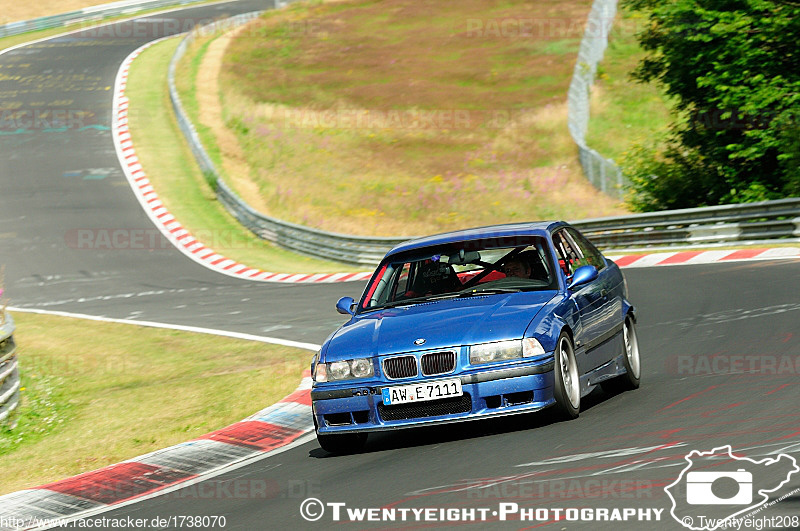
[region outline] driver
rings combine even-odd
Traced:
[[[531,269],[529,264],[525,261],[518,258],[515,258],[504,264],[502,270],[506,277],[531,278]]]

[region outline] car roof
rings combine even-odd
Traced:
[[[498,238],[514,236],[545,236],[547,232],[560,225],[568,225],[562,221],[537,221],[533,222],[505,224],[473,228],[443,233],[410,240],[397,245],[388,252],[386,257],[405,252],[427,247],[462,241],[468,241],[489,238]]]

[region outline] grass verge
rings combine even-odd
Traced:
[[[177,36],[146,49],[134,62],[129,73],[126,95],[130,99],[129,126],[138,157],[161,200],[183,226],[210,247],[222,255],[250,266],[273,272],[318,273],[363,270],[336,263],[313,259],[283,250],[259,239],[235,220],[216,199],[214,192],[198,168],[178,126],[171,108],[167,85],[168,65],[180,40]]]
[[[244,175],[225,175],[250,205],[264,204],[269,215],[314,227],[355,234],[414,235],[479,225],[544,218],[575,219],[625,213],[624,207],[592,188],[581,174],[566,124],[566,94],[590,2],[582,0],[556,4],[510,0],[494,4],[473,0],[461,2],[456,13],[445,4],[395,0],[356,0],[347,2],[298,4],[268,14],[235,37],[221,64],[220,95],[223,109],[221,123],[209,124],[204,108],[190,109],[197,124],[210,127],[219,140],[221,130],[234,131],[236,144],[218,143],[222,158],[242,151],[247,162]],[[499,30],[498,21],[535,19],[554,22],[531,35],[505,34]],[[197,56],[186,58],[185,72],[197,68]],[[247,178],[252,185],[242,189],[236,182]],[[202,82],[188,90],[206,90]],[[199,46],[196,52],[200,56],[209,49]]]
[[[295,389],[312,354],[304,350],[200,334],[109,323],[87,323],[77,319],[18,313],[14,316],[23,390],[16,429],[0,428],[0,458],[4,464],[0,495],[95,469],[194,438],[240,420],[283,398]]]

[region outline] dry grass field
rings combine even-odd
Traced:
[[[234,37],[221,60],[219,83],[196,83],[197,101],[221,98],[220,122],[209,126],[234,132],[239,145],[232,145],[230,135],[218,134],[220,157],[246,158],[247,164],[222,164],[240,170],[227,178],[235,184],[247,178],[251,185],[237,187],[241,194],[273,216],[333,231],[385,235],[414,235],[485,224],[548,218],[574,219],[623,213],[625,208],[593,189],[582,176],[566,125],[566,94],[591,1],[587,0],[553,3],[542,0],[462,0],[455,11],[447,2],[403,0],[356,0],[348,2],[300,4],[267,15]],[[187,58],[183,72],[196,79],[206,79],[198,56]],[[197,119],[208,121],[209,114],[199,109]],[[213,47],[198,47],[199,54]]]

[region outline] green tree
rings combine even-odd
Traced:
[[[638,210],[653,210],[763,200],[799,194],[800,187],[800,2],[783,0],[624,0],[624,6],[647,14],[647,24],[637,37],[647,54],[633,74],[635,80],[660,84],[675,103],[676,118],[667,137],[652,145],[634,150],[635,156],[623,162],[623,169],[631,178],[633,185],[632,204]]]

